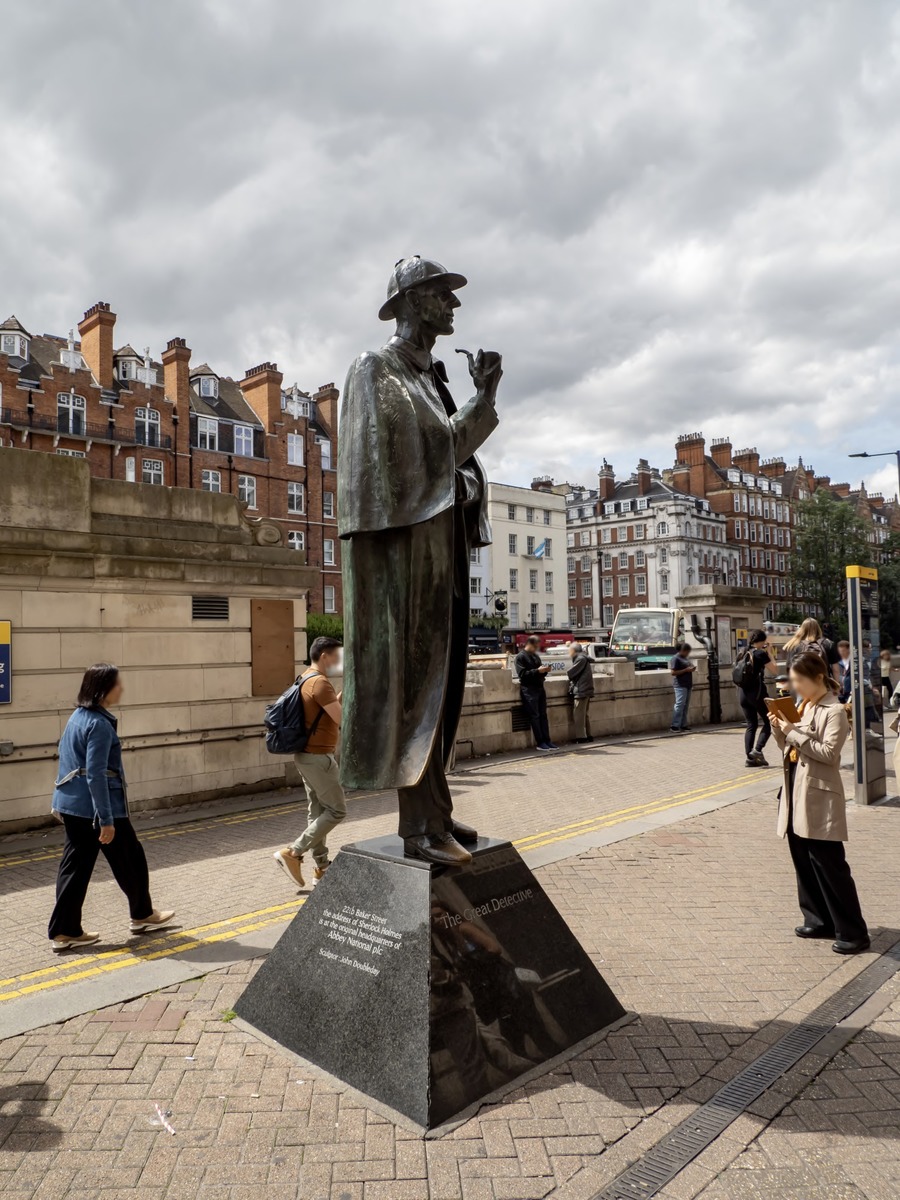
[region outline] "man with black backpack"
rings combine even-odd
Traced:
[[[328,834],[346,817],[346,803],[335,756],[342,718],[341,697],[334,689],[330,677],[342,673],[342,645],[337,639],[319,636],[310,647],[311,669],[298,680],[299,694],[302,704],[302,748],[294,753],[294,760],[303,781],[309,805],[309,821],[306,829],[293,843],[274,853],[274,860],[299,887],[305,886],[301,866],[304,853],[311,851],[315,862],[314,876],[321,880],[329,863],[326,841]]]
[[[765,676],[766,672],[777,673],[777,665],[775,657],[768,643],[768,636],[765,630],[759,628],[750,635],[748,648],[738,659],[733,668],[732,677],[739,689],[740,703],[746,722],[744,736],[746,767],[764,767],[768,765],[762,751],[771,735],[771,726],[765,701],[767,693]]]

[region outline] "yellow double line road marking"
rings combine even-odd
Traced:
[[[0,981],[0,988],[17,985],[14,989],[0,991],[0,1002],[18,998],[51,988],[164,957],[170,957],[202,946],[230,940],[242,935],[291,918],[305,901],[305,896],[287,903],[269,907],[191,929],[178,931],[153,939],[144,947],[121,949],[83,955],[69,962],[40,969]]]
[[[615,811],[539,833],[517,840],[513,843],[520,852],[534,850],[550,844],[563,841],[631,820],[638,820],[645,816],[694,803],[735,789],[748,782],[751,776],[747,774],[702,788]]]
[[[257,910],[187,930],[180,930],[155,937],[145,945],[82,955],[73,960],[0,980],[0,999],[1,1003],[124,968],[166,957],[171,957],[202,946],[225,941],[292,918],[308,897],[304,896],[286,903]],[[749,773],[729,780],[585,819],[518,839],[513,843],[521,853],[582,836],[601,829],[694,803],[732,791],[746,784],[753,776]]]
[[[142,841],[152,841],[164,838],[178,836],[217,826],[239,825],[268,817],[297,813],[298,803],[291,803],[278,806],[268,807],[257,812],[228,814],[223,816],[191,820],[182,824],[160,829],[141,830],[140,836]],[[41,851],[23,851],[20,857],[0,857],[0,870],[20,865],[62,858],[62,848],[48,849]]]
[[[214,817],[193,819],[178,825],[157,829],[141,830],[140,835],[142,841],[152,841],[207,830],[213,827],[240,825],[279,816],[296,814],[299,806],[305,805],[305,799],[295,801],[250,812],[241,812]],[[20,852],[20,857],[0,856],[0,870],[30,863],[61,859],[62,848],[46,849],[42,852],[38,850]],[[365,799],[378,793],[373,792],[361,794],[354,799]]]

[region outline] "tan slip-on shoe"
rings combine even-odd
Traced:
[[[65,935],[59,935],[51,940],[51,949],[55,952],[61,952],[71,948],[77,948],[94,944],[100,940],[100,934],[96,932],[84,932],[76,937]]]
[[[147,918],[140,920],[131,919],[130,926],[131,932],[136,933],[145,931],[146,929],[162,927],[169,923],[175,915],[175,910],[163,910],[165,911],[154,910]]]
[[[292,880],[300,888],[305,887],[305,881],[301,870],[302,857],[296,857],[292,852],[292,847],[286,847],[274,853],[273,858],[279,866]]]

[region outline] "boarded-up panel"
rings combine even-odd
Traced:
[[[292,601],[267,599],[251,601],[251,683],[253,696],[277,696],[293,683],[295,676],[294,606]]]

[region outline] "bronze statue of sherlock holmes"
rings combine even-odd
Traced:
[[[396,332],[383,348],[361,354],[349,369],[342,400],[338,465],[339,534],[342,539],[345,628],[345,671],[341,775],[344,786],[357,789],[397,788],[399,796],[399,830],[407,854],[445,865],[461,865],[472,858],[461,842],[475,842],[476,832],[454,820],[445,766],[453,750],[464,693],[468,647],[470,550],[490,543],[485,475],[474,453],[496,427],[495,395],[502,372],[499,353],[467,355],[476,395],[458,411],[449,391],[445,366],[430,353],[437,337],[453,333],[454,310],[461,304],[455,293],[468,281],[419,256],[397,262],[379,318],[396,320]]]

